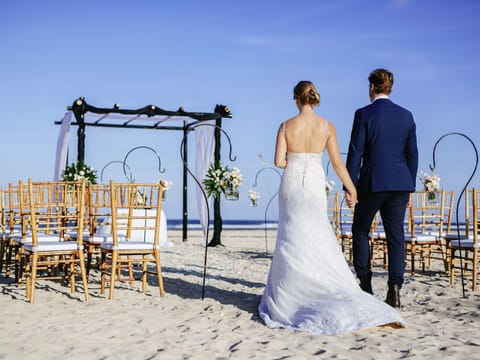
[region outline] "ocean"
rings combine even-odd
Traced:
[[[276,229],[278,225],[278,221],[267,220],[267,222],[260,220],[236,220],[224,219],[222,228],[225,229],[265,229],[266,226],[269,229]],[[183,219],[167,219],[167,229],[182,229],[183,225]],[[192,219],[188,221],[188,229],[199,229],[201,228],[199,219]],[[210,221],[210,228],[213,228],[213,221]]]

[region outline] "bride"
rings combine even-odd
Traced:
[[[279,195],[279,223],[275,250],[264,293],[259,306],[259,314],[267,326],[273,328],[285,328],[319,334],[333,334],[353,331],[381,325],[404,326],[404,321],[395,309],[371,295],[361,290],[341,251],[336,237],[327,216],[327,197],[325,187],[325,176],[322,166],[322,155],[326,148],[334,169],[350,196],[349,207],[354,206],[357,200],[356,190],[341,159],[338,147],[335,127],[325,119],[315,114],[314,109],[320,102],[320,95],[311,81],[300,81],[294,89],[294,100],[299,110],[299,114],[282,123],[278,131],[275,158],[275,166],[284,169]]]

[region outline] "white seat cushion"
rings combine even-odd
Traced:
[[[384,232],[371,232],[369,236],[372,238],[381,239],[386,239],[386,233]]]
[[[435,235],[427,234],[418,234],[413,236],[409,234],[405,234],[405,241],[410,242],[414,241],[417,242],[431,242],[439,240],[437,239],[439,238]]]
[[[153,250],[153,243],[149,242],[137,241],[119,241],[118,244],[118,250]],[[104,242],[101,244],[101,248],[104,249],[109,250],[113,250],[114,247],[113,242]]]
[[[443,236],[447,241],[451,241],[459,239],[458,238],[458,234],[456,233],[449,233]],[[460,239],[466,239],[466,237],[465,233],[460,232]],[[469,234],[468,239],[473,240],[473,234]]]
[[[47,242],[58,242],[62,240],[59,236],[58,234],[38,234],[37,237],[38,241]],[[14,243],[19,244],[25,244],[32,243],[33,241],[32,236],[28,235],[24,238],[21,237],[21,235],[20,235],[13,237],[13,239]]]
[[[466,239],[462,239],[461,241],[460,239],[460,247],[479,248],[480,248],[480,244],[479,243],[475,243],[475,245],[473,240]],[[454,240],[450,242],[450,247],[453,248],[458,248],[459,246],[458,241],[456,240]]]
[[[37,252],[46,251],[64,251],[77,250],[78,246],[77,242],[73,241],[59,241],[55,242],[39,242],[36,250]],[[34,244],[30,243],[29,244],[25,244],[24,247],[26,251],[33,251],[33,245]]]

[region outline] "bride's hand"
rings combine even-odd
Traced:
[[[345,195],[347,205],[349,208],[353,208],[357,203],[358,202],[357,197],[355,193],[353,194],[346,192]]]

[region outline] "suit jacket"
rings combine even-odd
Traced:
[[[390,99],[380,98],[355,112],[347,160],[347,168],[358,192],[406,191],[411,192],[415,191],[415,187],[418,164],[418,155],[416,135],[416,126],[411,112],[393,103]]]

